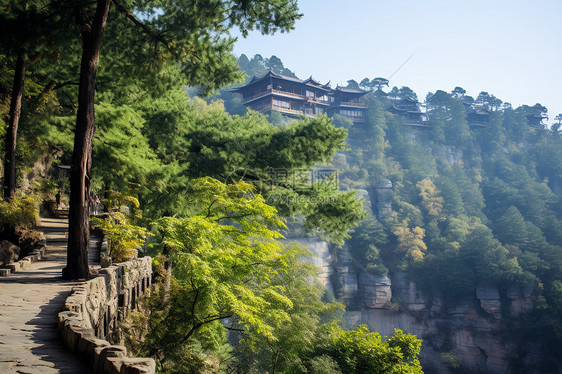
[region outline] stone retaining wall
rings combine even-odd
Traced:
[[[71,295],[67,298],[63,311],[58,314],[58,327],[65,343],[72,352],[82,356],[92,364],[94,373],[112,374],[155,373],[155,363],[153,359],[147,358],[128,358],[125,346],[112,345],[104,339],[112,332],[118,322],[131,310],[136,307],[136,299],[140,296],[151,286],[152,265],[150,256],[113,265],[99,271],[99,276],[74,288]]]
[[[17,261],[11,262],[4,267],[0,267],[0,276],[7,276],[12,273],[18,272],[22,270],[26,270],[31,264],[40,260],[44,257],[46,249],[46,238],[42,235],[40,240],[30,254],[21,259]]]

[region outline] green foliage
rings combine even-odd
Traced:
[[[395,330],[395,334],[384,341],[377,332],[370,332],[366,325],[360,325],[355,330],[345,331],[335,325],[330,332],[330,341],[318,351],[332,358],[337,364],[341,373],[423,373],[417,357],[421,347],[421,342],[413,335],[405,334],[400,330]]]
[[[194,334],[204,331],[215,331],[221,328],[220,321],[229,318],[236,318],[237,323],[244,329],[271,339],[276,328],[290,320],[287,310],[293,307],[291,299],[285,295],[284,286],[271,283],[271,277],[280,272],[288,272],[287,259],[291,252],[284,253],[281,245],[276,239],[282,236],[274,230],[285,227],[282,221],[276,217],[276,210],[265,203],[263,196],[252,194],[253,186],[243,182],[227,185],[208,177],[195,180],[189,185],[192,216],[185,218],[164,217],[155,222],[156,239],[152,246],[162,256],[162,260],[173,263],[173,278],[175,286],[161,300],[163,307],[152,311],[151,318],[155,318],[159,325],[174,327],[163,331],[150,331],[143,352],[153,355],[157,352],[161,362],[177,354],[177,350],[193,342]]]
[[[332,195],[332,198],[316,199],[316,204],[311,204],[310,209],[306,211],[306,219],[303,227],[308,230],[317,230],[321,233],[325,233],[334,244],[341,246],[346,239],[350,238],[349,232],[355,227],[356,223],[365,217],[365,213],[361,205],[361,202],[356,199],[355,192],[351,192],[343,194]]]
[[[397,239],[397,245],[396,250],[399,254],[403,254],[408,260],[413,262],[420,261],[424,258],[427,247],[424,241],[425,231],[422,227],[416,227],[410,228],[407,220],[404,220],[394,228],[393,232]]]
[[[139,203],[136,198],[113,191],[106,191],[106,197],[103,201],[106,208],[109,212],[105,214],[103,218],[95,217],[90,218],[94,227],[101,228],[108,239],[109,249],[109,255],[114,262],[122,262],[126,261],[135,255],[136,251],[142,247],[147,236],[152,234],[147,232],[146,228],[131,223],[140,218],[140,211],[134,209],[139,207]]]
[[[34,182],[34,190],[42,199],[44,201],[52,200],[54,196],[60,188],[59,184],[56,180],[50,179],[42,179]]]
[[[430,114],[429,116],[431,129],[435,140],[449,144],[461,149],[465,147],[471,139],[471,135],[468,123],[466,119],[465,108],[462,101],[454,98],[453,96],[443,91],[439,90],[433,94],[429,93],[427,101],[430,107]]]
[[[160,284],[149,298],[144,312],[133,317],[137,324],[128,327],[129,332],[144,331],[139,339],[128,339],[136,353],[156,357],[163,372],[187,372],[205,369],[210,370],[209,361],[220,360],[214,353],[224,342],[224,328],[242,333],[243,338],[235,349],[237,360],[229,365],[231,372],[273,371],[278,372],[306,372],[308,367],[325,368],[338,373],[346,348],[352,353],[359,368],[381,366],[383,372],[397,372],[418,367],[419,340],[398,331],[395,336],[383,342],[377,334],[369,334],[363,327],[358,334],[357,350],[344,342],[345,333],[334,325],[324,324],[342,307],[337,304],[326,304],[321,301],[322,290],[309,282],[317,271],[314,265],[301,262],[300,258],[311,254],[298,245],[283,246],[278,240],[282,236],[275,230],[286,226],[277,218],[275,209],[267,205],[261,195],[255,193],[252,185],[242,182],[225,184],[209,177],[194,180],[187,186],[190,198],[191,215],[187,218],[166,217],[155,222],[156,237],[152,244],[153,251],[159,253],[157,263],[173,267],[170,287]],[[386,350],[378,354],[366,353],[362,346]]]
[[[335,303],[326,303],[322,301],[322,295],[324,291],[321,286],[315,283],[311,283],[311,279],[315,280],[318,269],[311,263],[302,262],[301,257],[311,257],[311,252],[297,245],[289,245],[286,249],[288,270],[278,272],[269,277],[272,284],[283,287],[285,294],[291,299],[292,307],[287,310],[290,321],[275,328],[274,337],[245,333],[234,351],[236,363],[229,366],[229,370],[239,373],[260,372],[277,372],[282,373],[305,372],[307,363],[306,358],[316,344],[325,323],[343,312],[343,306]],[[321,362],[329,367],[334,366],[329,363]],[[317,367],[322,364],[318,361]]]
[[[462,364],[462,362],[458,355],[458,352],[451,350],[452,351],[445,352],[441,354],[441,360],[447,365],[452,368],[460,368]]]
[[[108,32],[121,37],[106,41],[104,48],[113,48],[114,56],[119,55],[119,48],[127,51],[127,59],[115,62],[115,68],[131,71],[124,73],[142,79],[142,74],[166,62],[173,61],[181,62],[181,70],[187,85],[196,86],[203,95],[242,78],[235,59],[231,53],[235,39],[230,33],[230,29],[237,28],[244,36],[254,29],[266,35],[291,30],[296,19],[301,18],[296,1],[291,0],[271,1],[236,1],[199,2],[183,1],[172,3],[128,1],[124,3],[124,9],[117,6],[112,7],[107,29]],[[142,14],[143,27],[139,27],[128,19],[131,14]],[[277,61],[270,61],[274,66]]]
[[[35,222],[35,217],[38,215],[37,202],[33,197],[17,195],[12,199],[8,200],[0,199],[0,227],[23,227],[28,228],[33,226]]]
[[[159,165],[154,154],[142,132],[144,121],[140,113],[129,106],[123,105],[117,106],[102,102],[96,106],[96,117],[98,125],[98,134],[94,144],[94,160],[93,173],[99,178],[105,182],[105,187],[120,190],[127,190],[132,183],[142,185],[146,184]]]
[[[384,264],[380,256],[380,248],[388,243],[389,239],[382,224],[372,215],[368,215],[366,219],[360,222],[351,234],[351,237],[348,241],[352,255],[366,270],[374,274],[383,276],[387,274],[388,270]]]
[[[126,261],[133,257],[138,249],[143,245],[147,234],[146,229],[129,223],[126,215],[120,212],[110,212],[107,217],[103,219],[95,217],[91,219],[94,226],[103,230],[109,241],[109,255],[112,259],[112,261],[117,263]]]

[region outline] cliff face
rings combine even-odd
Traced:
[[[426,373],[448,374],[459,373],[487,373],[492,374],[520,372],[513,362],[530,366],[539,366],[543,359],[540,346],[534,344],[518,334],[520,326],[525,324],[534,307],[534,288],[516,286],[503,290],[484,284],[479,285],[472,296],[455,303],[446,302],[438,295],[424,295],[403,271],[388,276],[378,276],[360,270],[361,264],[356,263],[345,245],[336,251],[331,252],[328,243],[315,238],[298,238],[298,242],[307,246],[318,257],[307,259],[318,266],[321,283],[339,300],[346,305],[346,327],[352,328],[360,324],[367,324],[372,331],[376,331],[385,336],[392,335],[395,328],[414,335],[423,340],[420,360]]]
[[[327,243],[311,239],[301,239],[318,257],[315,262],[320,269],[322,281],[333,293],[337,300],[346,305],[346,327],[352,328],[360,324],[367,324],[372,331],[376,331],[385,336],[392,335],[395,328],[414,335],[423,340],[420,360],[426,373],[448,374],[459,373],[487,373],[491,374],[562,372],[562,368],[556,369],[557,363],[553,363],[547,371],[540,367],[548,360],[541,342],[528,337],[532,323],[536,290],[533,286],[514,286],[502,289],[483,283],[478,286],[473,294],[455,301],[445,300],[438,294],[426,295],[402,271],[386,276],[377,276],[362,270],[365,264],[358,263],[347,246],[330,251]],[[368,191],[359,190],[357,194],[365,199],[365,207],[370,209],[380,218],[392,213],[392,201],[393,187],[391,181],[380,181]],[[450,147],[438,145],[433,150],[439,160],[450,165],[463,162],[463,152]]]
[[[427,297],[418,290],[413,282],[408,281],[404,273],[397,273],[390,277],[392,293],[387,295],[388,303],[381,308],[376,296],[372,299],[370,294],[358,295],[364,307],[347,311],[346,316],[349,327],[364,323],[382,335],[392,335],[395,328],[413,334],[424,340],[420,360],[425,371],[431,373],[452,373],[457,371],[472,373],[508,373],[513,371],[512,361],[522,349],[520,340],[515,331],[510,331],[512,321],[521,320],[533,309],[532,289],[512,287],[502,293],[496,288],[483,285],[479,286],[474,296],[454,304],[447,304],[439,297]],[[535,360],[539,357],[533,358],[533,347],[528,347],[529,360]]]

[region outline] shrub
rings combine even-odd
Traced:
[[[114,262],[121,262],[126,261],[134,256],[135,250],[143,245],[146,237],[148,234],[146,229],[129,223],[126,215],[120,212],[112,212],[104,219],[94,217],[91,219],[95,227],[98,227],[103,230],[108,239],[109,247],[109,254]]]
[[[17,196],[12,199],[7,201],[3,199],[0,199],[0,226],[5,227],[32,227],[35,221],[35,218],[38,213],[37,204],[36,200],[30,196]]]
[[[56,193],[61,189],[58,182],[52,179],[41,179],[43,180],[38,180],[34,182],[34,189],[35,193],[39,195],[41,199],[46,201],[54,199]]]

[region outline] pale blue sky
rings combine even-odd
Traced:
[[[332,86],[345,84],[348,79],[360,80],[366,77],[372,78],[380,76],[388,78],[409,56],[414,55],[391,79],[390,86],[410,86],[422,100],[428,91],[434,92],[439,89],[450,91],[456,86],[464,87],[469,95],[476,97],[480,91],[486,91],[514,105],[541,103],[549,109],[550,123],[558,113],[562,113],[562,0],[463,0],[299,0],[299,7],[304,16],[290,33],[266,37],[253,32],[247,39],[240,39],[235,46],[235,55],[244,53],[250,57],[259,52],[264,58],[276,55],[301,78],[312,76],[323,83],[331,80]]]

